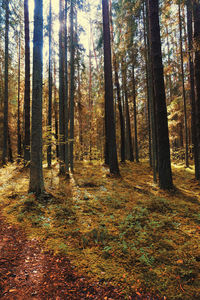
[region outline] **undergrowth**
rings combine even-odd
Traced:
[[[200,217],[199,210],[200,188],[192,178],[191,173],[186,170],[174,168],[176,192],[171,193],[161,191],[152,181],[152,175],[149,168],[146,164],[140,164],[128,163],[121,166],[121,178],[106,178],[107,170],[98,163],[89,163],[84,162],[76,164],[74,179],[70,182],[56,176],[57,169],[49,170],[45,168],[46,189],[50,196],[46,202],[36,198],[33,194],[26,194],[28,183],[28,173],[21,174],[21,180],[15,173],[20,172],[20,168],[9,167],[14,179],[8,181],[0,186],[1,202],[4,214],[10,222],[23,226],[29,236],[37,238],[42,242],[44,251],[51,249],[56,253],[67,254],[80,272],[85,272],[92,278],[104,284],[108,282],[118,285],[124,292],[125,298],[137,292],[148,292],[162,296],[168,299],[199,299],[200,291],[199,269],[200,259],[199,245]],[[1,170],[1,176],[6,172],[5,168]]]

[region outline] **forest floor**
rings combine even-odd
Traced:
[[[0,223],[0,299],[139,299],[165,299],[194,300],[200,297],[200,194],[200,186],[194,179],[193,168],[184,169],[183,165],[173,165],[173,174],[175,189],[169,192],[160,190],[157,185],[153,183],[152,173],[147,163],[127,163],[120,166],[121,178],[110,177],[107,169],[99,162],[82,162],[75,165],[75,172],[70,180],[58,176],[58,166],[56,162],[51,170],[44,166],[44,174],[46,193],[43,197],[36,199],[33,193],[28,194],[29,174],[28,170],[17,164],[12,164],[0,169],[0,206],[1,210]]]

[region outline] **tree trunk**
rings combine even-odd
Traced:
[[[113,61],[114,66],[115,82],[115,84],[117,92],[117,97],[118,107],[120,120],[120,124],[121,142],[121,162],[125,163],[125,125],[123,113],[122,108],[121,97],[120,90],[119,77],[118,72],[118,68],[116,58],[116,57],[113,53],[114,59],[113,57],[114,63]]]
[[[33,51],[33,79],[32,102],[32,113],[31,148],[31,152],[30,175],[30,182],[29,191],[37,194],[41,194],[44,190],[43,176],[42,161],[42,89],[43,57],[42,53],[43,47],[43,0],[35,0],[34,21]]]
[[[21,129],[20,106],[20,82],[21,64],[21,40],[20,31],[19,34],[19,43],[18,47],[19,51],[18,56],[18,105],[17,116],[18,114],[17,123],[17,147],[18,161],[20,160],[21,156]]]
[[[139,158],[138,143],[137,126],[137,113],[136,100],[136,96],[135,79],[135,72],[134,63],[132,66],[132,76],[133,92],[133,100],[134,116],[134,123],[135,139],[135,156],[136,162],[139,162]],[[151,144],[151,141],[150,142]]]
[[[119,73],[119,64],[117,60],[116,54],[114,50],[114,36],[113,29],[112,12],[111,14],[112,6],[112,0],[110,0],[110,13],[111,31],[111,36],[112,44],[113,52],[112,50],[113,55],[113,59],[114,75],[114,81],[116,89],[117,95],[117,100],[119,113],[120,123],[121,144],[120,147],[121,158],[121,162],[124,163],[125,161],[125,125],[123,113],[122,108],[121,94],[120,89],[119,76],[118,71]]]
[[[125,108],[126,116],[125,120],[126,124],[126,149],[126,159],[128,159],[130,161],[134,161],[133,150],[132,138],[131,131],[130,115],[129,110],[128,96],[126,80],[127,73],[126,62],[122,61],[122,80],[124,93],[125,99]]]
[[[179,16],[179,24],[180,42],[180,47],[181,65],[181,73],[182,91],[183,97],[184,111],[184,115],[185,133],[185,163],[186,167],[189,167],[188,152],[188,135],[187,118],[187,114],[186,99],[185,86],[184,79],[184,75],[183,58],[182,40],[182,26],[181,13],[180,0],[179,1],[179,10],[178,8]]]
[[[10,134],[10,130],[8,125],[8,161],[12,163],[13,161],[12,148]]]
[[[51,151],[52,145],[51,147],[52,137],[52,97],[52,47],[51,43],[52,37],[52,13],[51,0],[50,0],[49,17],[49,75],[48,82],[49,88],[49,92],[48,111],[48,138],[47,157],[47,162],[49,169],[51,166],[52,157],[51,155]]]
[[[54,109],[55,125],[55,131],[56,147],[56,157],[59,158],[59,148],[58,131],[58,108],[57,97],[56,80],[56,63],[54,59]]]
[[[69,114],[68,95],[68,69],[67,54],[68,50],[67,35],[67,0],[65,0],[65,104],[64,102],[65,110],[65,165],[67,176],[69,176],[69,151],[68,134],[69,136],[68,129]]]
[[[73,172],[74,168],[74,122],[74,100],[75,84],[74,80],[75,66],[74,67],[75,59],[75,54],[74,35],[74,2],[75,1],[71,0],[70,23],[70,164],[71,172]]]
[[[161,47],[160,33],[159,18],[159,9],[158,0],[154,1],[148,0],[149,18],[150,40],[150,44],[152,61],[154,81],[155,98],[157,121],[157,127],[158,149],[158,162],[159,184],[160,188],[165,189],[169,189],[173,187],[172,178],[170,156],[170,150],[168,129],[167,114],[166,102],[164,81],[162,60]]]
[[[28,0],[24,0],[24,18],[25,38],[25,82],[24,103],[24,157],[25,165],[30,159],[30,46],[29,25],[29,15]]]
[[[64,18],[65,15],[64,10],[64,0],[60,0],[59,11],[59,20],[60,24],[59,39],[59,146],[60,170],[60,174],[65,174],[65,106],[64,108],[65,100],[65,60],[64,62],[65,54],[65,49],[64,51],[65,43],[65,34],[64,25],[65,23]]]
[[[197,141],[198,145],[197,147],[198,167],[198,171],[196,175],[197,179],[200,180],[200,6],[199,1],[195,0],[193,4],[194,27],[194,46],[195,54],[194,65],[195,79],[196,99],[196,115]]]
[[[187,21],[188,41],[188,49],[189,69],[189,73],[190,93],[191,115],[191,122],[192,140],[194,157],[195,171],[195,175],[196,179],[198,178],[199,166],[198,158],[197,153],[198,155],[197,132],[196,117],[195,96],[194,75],[193,53],[192,50],[193,50],[192,31],[192,5],[191,0],[187,0]]]
[[[6,1],[5,14],[6,18],[5,19],[5,57],[4,84],[5,85],[4,90],[4,121],[3,126],[4,124],[3,135],[3,159],[2,157],[3,164],[7,164],[6,163],[8,156],[8,96],[9,98],[8,91],[8,54],[9,34],[9,0]]]
[[[147,5],[145,0],[143,8],[143,21],[144,27],[143,25],[144,37],[144,51],[145,61],[146,79],[146,92],[147,98],[148,116],[148,131],[149,149],[149,154],[148,152],[149,158],[149,163],[152,168],[153,164],[153,158],[152,139],[152,120],[151,122],[150,98],[149,87],[150,89],[149,77],[148,58],[148,52],[149,50],[147,46],[148,36],[147,11]],[[146,11],[145,9],[146,7]]]
[[[111,174],[119,175],[119,172],[117,156],[116,142],[115,121],[113,101],[113,91],[112,72],[111,53],[110,34],[109,15],[108,4],[108,0],[102,0],[103,22],[103,28],[104,50],[104,67],[105,89],[105,107],[106,129],[106,140],[108,144],[109,156],[109,165]]]

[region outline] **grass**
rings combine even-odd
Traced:
[[[108,171],[98,162],[89,163],[84,162],[75,164],[75,173],[70,182],[62,178],[58,178],[56,165],[52,170],[45,169],[44,174],[47,192],[52,193],[47,202],[38,201],[33,194],[27,194],[28,184],[28,175],[25,171],[21,172],[20,167],[11,165],[0,170],[0,175],[3,180],[0,187],[0,194],[2,201],[3,212],[10,222],[20,224],[30,237],[38,238],[42,243],[44,250],[50,249],[69,256],[72,262],[80,272],[86,273],[94,280],[98,280],[103,284],[110,282],[122,288],[125,298],[136,292],[148,292],[172,299],[199,299],[200,291],[199,269],[200,259],[199,243],[200,219],[199,209],[200,201],[200,187],[194,179],[193,171],[180,166],[173,165],[173,174],[176,190],[172,192],[161,191],[153,182],[151,170],[146,163],[128,163],[120,166],[122,178],[110,178],[106,176]],[[5,177],[8,172],[9,178]]]

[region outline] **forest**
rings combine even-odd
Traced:
[[[0,299],[51,299],[55,300],[70,299],[83,299],[190,300],[200,299],[200,93],[200,0],[35,0],[0,0]]]

